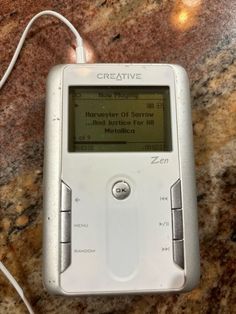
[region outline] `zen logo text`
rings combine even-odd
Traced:
[[[141,73],[98,73],[97,76],[98,79],[104,79],[120,81],[125,80],[138,80],[142,79],[142,77]]]
[[[162,158],[158,156],[154,156],[156,157],[151,157],[151,164],[158,164],[162,165],[167,164],[169,163],[169,159],[167,158]]]

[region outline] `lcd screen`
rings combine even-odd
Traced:
[[[169,87],[149,86],[109,86],[111,87],[97,86],[90,87],[82,86],[69,86],[69,131],[68,148],[69,152],[147,152],[172,151],[170,107],[170,92]]]

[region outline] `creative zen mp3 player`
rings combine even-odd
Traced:
[[[45,142],[44,191],[44,284],[51,293],[68,295],[99,294],[149,293],[191,290],[199,281],[199,257],[192,135],[191,110],[188,78],[183,68],[175,65],[157,64],[77,64],[55,66],[48,76],[47,91]]]

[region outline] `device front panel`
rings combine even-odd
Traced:
[[[64,70],[63,103],[62,182],[61,243],[61,288],[68,293],[94,293],[128,291],[142,291],[180,289],[184,283],[184,269],[183,260],[175,251],[177,246],[182,246],[182,241],[172,242],[176,230],[172,230],[173,223],[181,219],[179,210],[173,215],[173,209],[180,200],[178,141],[176,118],[175,80],[172,68],[168,66],[122,65],[86,65],[82,66],[70,66]]]

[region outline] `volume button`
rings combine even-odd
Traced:
[[[71,209],[71,189],[63,182],[61,182],[61,211],[70,211]]]

